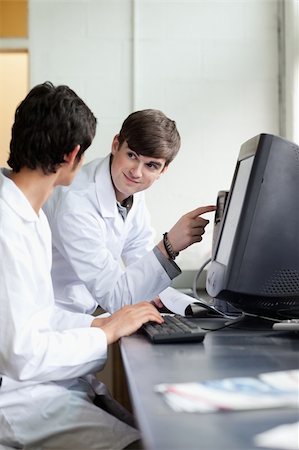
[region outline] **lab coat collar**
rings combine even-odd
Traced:
[[[0,198],[13,210],[24,220],[31,222],[35,222],[39,220],[38,216],[32,207],[30,203],[26,197],[23,193],[17,186],[9,177],[10,170],[4,168],[0,170]]]
[[[98,166],[95,174],[96,192],[97,197],[98,201],[103,217],[114,217],[118,215],[117,202],[115,193],[111,177],[110,170],[110,154],[104,158]]]

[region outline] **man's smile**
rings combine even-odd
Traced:
[[[130,182],[135,184],[139,184],[140,182],[141,181],[137,180],[131,178],[127,175],[124,173],[123,174],[126,180]]]

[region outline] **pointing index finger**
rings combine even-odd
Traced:
[[[195,218],[196,217],[201,215],[205,213],[212,212],[216,210],[216,206],[214,205],[209,205],[205,206],[199,207],[189,213],[190,216]]]

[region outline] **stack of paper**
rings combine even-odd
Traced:
[[[173,410],[177,411],[192,412],[203,412],[224,411],[287,407],[299,407],[299,370],[284,371],[265,373],[261,374],[257,377],[239,377],[188,383],[166,384],[160,384],[156,386],[156,391],[162,394],[167,402]]]
[[[294,423],[281,425],[257,435],[254,439],[255,445],[261,447],[274,449],[295,450],[299,450],[299,421]]]

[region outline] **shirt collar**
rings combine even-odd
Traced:
[[[0,196],[5,203],[20,216],[26,221],[35,222],[39,220],[38,216],[27,198],[14,182],[9,178],[10,170],[3,167],[0,171]]]
[[[127,198],[121,203],[117,201],[117,204],[118,210],[124,221],[125,221],[126,218],[129,212],[133,205],[133,195],[132,195]]]

